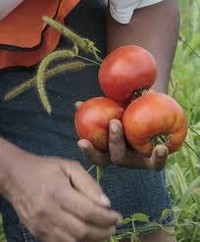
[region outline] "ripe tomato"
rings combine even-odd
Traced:
[[[100,67],[99,72],[99,83],[104,94],[110,98],[116,101],[123,102],[129,101],[133,98],[135,91],[143,90],[144,89],[148,89],[152,86],[155,81],[157,77],[157,66],[153,56],[149,52],[143,48],[138,46],[132,45],[126,45],[116,49],[107,56],[103,61]]]
[[[179,149],[183,143],[187,133],[187,121],[185,113],[182,108],[174,99],[167,95],[162,93],[148,93],[132,101],[126,109],[122,120],[124,128],[125,135],[128,142],[132,147],[141,153],[150,156],[155,145],[161,140],[168,148],[170,153],[171,153]]]
[[[83,103],[75,113],[75,126],[77,134],[80,139],[87,139],[92,142],[92,143],[97,149],[104,150],[108,149],[109,131],[109,121],[113,119],[117,119],[121,120],[124,110],[121,105],[114,101],[106,97],[96,97],[88,100]]]

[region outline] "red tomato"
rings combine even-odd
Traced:
[[[108,149],[109,129],[109,121],[113,119],[117,119],[121,120],[124,110],[121,105],[114,101],[106,97],[96,97],[88,100],[83,103],[75,113],[75,126],[77,134],[80,139],[87,139],[92,142],[92,143],[97,149],[104,150]]]
[[[125,136],[129,144],[135,149],[141,153],[150,156],[155,145],[160,139],[168,148],[170,153],[171,153],[179,149],[183,143],[187,133],[187,121],[185,113],[182,108],[174,99],[167,95],[162,93],[148,93],[131,102],[126,109],[122,120],[124,128]]]
[[[111,98],[116,101],[125,102],[133,98],[135,91],[146,89],[148,89],[152,86],[155,81],[157,77],[157,68],[155,60],[151,54],[148,51],[141,47],[132,45],[127,45],[118,48],[109,54],[103,61],[100,67],[99,72],[99,83],[105,95]]]

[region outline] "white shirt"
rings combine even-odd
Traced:
[[[23,0],[0,0],[0,20],[7,16],[8,14],[14,10],[17,6],[23,2]]]
[[[105,1],[109,1],[110,8],[110,12],[112,16],[116,21],[120,23],[125,24],[129,23],[133,14],[135,9],[148,6],[162,1],[163,0],[107,0]],[[7,16],[10,12],[14,10],[17,6],[23,2],[25,0],[0,0],[0,20]],[[35,0],[37,1],[39,0]]]
[[[159,2],[164,1],[162,0],[109,0],[110,10],[111,16],[118,22],[122,24],[128,24],[130,21],[134,12],[134,10],[140,8],[152,5]]]

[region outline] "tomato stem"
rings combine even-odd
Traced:
[[[133,94],[134,99],[146,94],[147,94],[148,90],[149,89],[141,89],[134,91]]]
[[[150,141],[153,146],[155,147],[157,145],[162,144],[166,145],[169,141],[168,137],[166,136],[168,135],[163,134],[159,134],[157,135],[152,138],[151,139]]]

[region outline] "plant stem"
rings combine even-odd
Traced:
[[[100,185],[100,181],[102,173],[102,168],[98,166],[96,166],[96,176],[97,184]]]
[[[49,114],[51,114],[52,110],[51,107],[47,94],[45,84],[46,75],[46,71],[50,63],[58,59],[64,58],[68,58],[72,59],[75,57],[75,53],[73,51],[69,50],[58,50],[54,52],[53,52],[44,58],[41,62],[38,69],[37,74],[36,81],[36,85],[39,97],[43,106],[48,113]]]
[[[95,165],[92,165],[87,171],[88,173],[95,168]]]
[[[180,36],[179,35],[179,40],[183,42],[199,59],[200,57],[200,55],[186,42],[188,41],[182,40],[184,39]]]
[[[193,235],[191,242],[195,242],[195,239],[197,234],[198,228],[199,230],[198,226],[195,226],[194,232]]]
[[[200,134],[195,131],[189,124],[188,127],[193,133],[194,133],[198,136],[200,137]]]
[[[94,56],[96,60],[101,62],[103,60],[99,57],[98,53],[100,52],[95,45],[96,44],[88,39],[84,38],[83,38],[77,34],[72,31],[68,28],[57,21],[53,19],[46,16],[43,16],[43,20],[49,25],[55,29],[68,39],[73,43],[75,44],[80,48],[87,53],[92,53]]]
[[[185,141],[184,140],[184,144],[185,144],[196,154],[198,158],[200,158],[200,154],[193,148]]]
[[[82,70],[84,67],[92,65],[93,64],[87,64],[83,62],[79,61],[73,61],[57,66],[49,70],[47,70],[46,75],[45,81],[47,81],[47,79],[56,75],[63,72],[73,72]],[[36,85],[36,76],[35,76],[30,79],[15,87],[8,92],[4,97],[4,101],[8,101],[11,100],[17,96],[27,91]]]
[[[101,65],[102,64],[95,61],[85,57],[78,55],[76,55],[76,57],[90,62],[98,66],[99,66]]]

